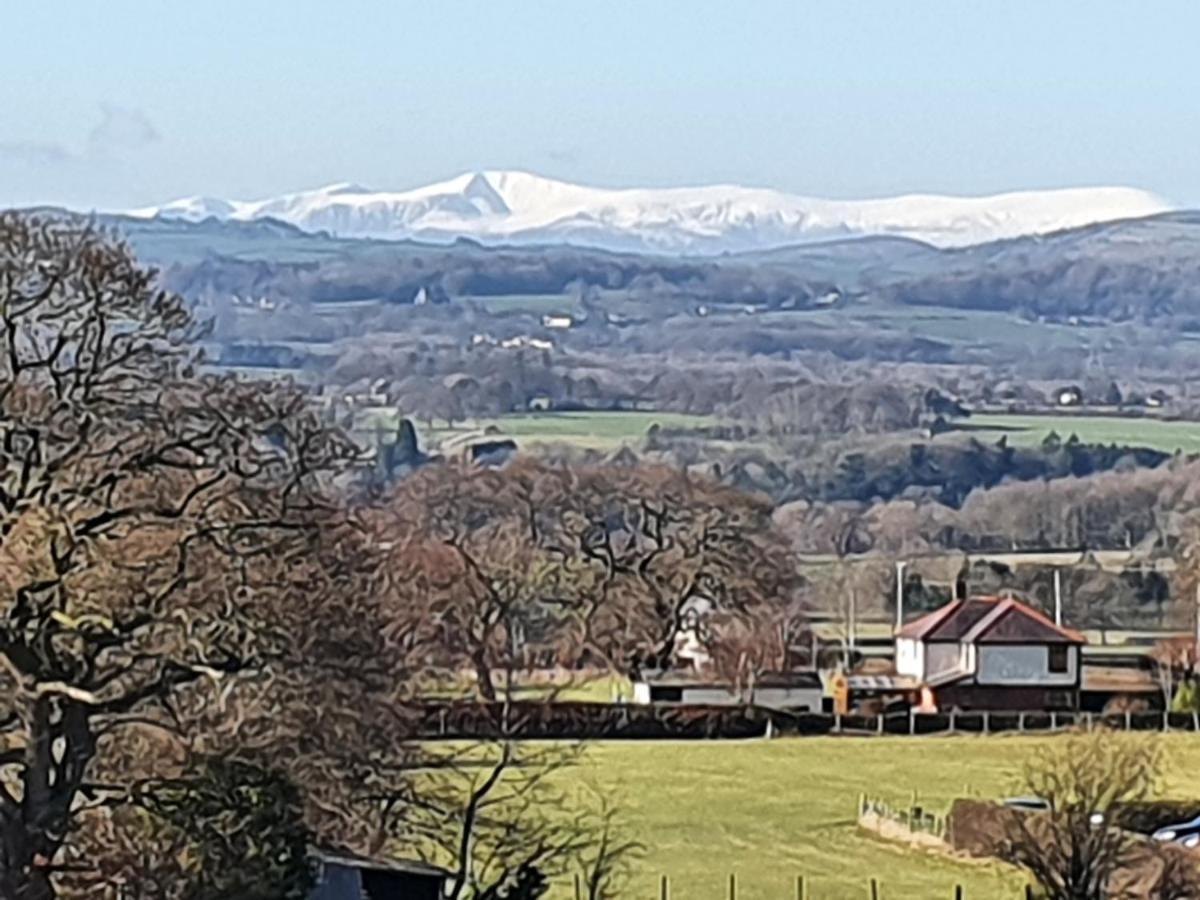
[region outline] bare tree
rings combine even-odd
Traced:
[[[581,814],[580,830],[591,835],[590,842],[579,851],[576,864],[586,900],[613,900],[621,895],[634,863],[645,851],[645,846],[624,836],[626,830],[621,820],[619,811],[603,793],[595,791],[595,801],[592,807]]]
[[[1161,756],[1158,744],[1147,736],[1096,731],[1076,733],[1042,745],[1026,764],[1021,789],[1045,801],[1049,807],[1045,812],[1015,814],[1007,820],[1003,857],[1029,871],[1045,900],[1094,900],[1110,896],[1116,876],[1141,862],[1143,855],[1130,835],[1111,824],[1111,812],[1120,804],[1144,800],[1150,795],[1160,768]]]
[[[1195,638],[1190,637],[1184,638],[1168,638],[1160,640],[1154,645],[1151,654],[1160,688],[1163,694],[1164,709],[1170,709],[1175,696],[1176,688],[1180,681],[1194,674],[1197,662]]]
[[[190,343],[198,334],[181,298],[156,289],[153,272],[140,268],[126,247],[81,224],[1,214],[0,219],[0,710],[0,896],[30,900],[51,898],[62,849],[78,818],[122,786],[96,782],[97,761],[127,728],[170,725],[175,703],[204,690],[219,692],[229,677],[253,664],[281,592],[275,578],[281,568],[303,572],[308,538],[329,510],[321,497],[322,472],[354,450],[312,415],[297,392],[199,375]]]
[[[770,620],[780,609],[795,612],[799,579],[786,546],[773,529],[768,503],[740,492],[659,467],[558,466],[525,459],[501,471],[449,466],[420,472],[397,488],[379,525],[381,536],[393,544],[394,615],[422,633],[431,659],[473,670],[482,697],[497,700],[495,676],[509,668],[605,666],[628,672],[640,665],[670,665],[681,635],[703,618],[702,637],[714,647],[741,623]],[[789,614],[784,630],[793,633],[799,617]]]

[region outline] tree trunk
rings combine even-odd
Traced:
[[[478,689],[485,700],[492,703],[498,699],[493,682],[491,668],[483,655],[478,655],[473,658],[473,662],[477,677]]]
[[[46,868],[36,865],[23,818],[17,813],[12,815],[6,814],[0,819],[0,900],[53,900],[55,895]]]

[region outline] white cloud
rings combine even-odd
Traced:
[[[160,134],[145,113],[137,109],[105,103],[101,105],[101,120],[89,131],[83,151],[77,152],[62,143],[18,139],[0,142],[0,160],[32,166],[48,167],[116,158],[140,149],[159,140]]]

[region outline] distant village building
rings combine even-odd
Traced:
[[[1151,393],[1146,399],[1146,406],[1153,408],[1161,408],[1167,403],[1169,396],[1165,391],[1158,389]]]
[[[563,314],[548,314],[542,316],[542,325],[547,328],[554,329],[568,329],[574,326],[574,320],[572,316]]]
[[[525,347],[542,350],[549,350],[553,349],[554,345],[552,341],[523,335],[510,338],[500,341],[500,346],[505,349],[519,349]]]
[[[1078,709],[1081,678],[1081,647],[1086,641],[1080,633],[1059,626],[1041,613],[1015,599],[990,597],[956,600],[897,630],[895,638],[896,675],[917,684],[921,712],[958,709],[1069,710]]]
[[[1081,405],[1083,401],[1083,394],[1081,389],[1076,386],[1068,386],[1060,388],[1056,394],[1056,402],[1059,407],[1077,407]]]
[[[315,886],[309,900],[441,900],[451,873],[439,867],[418,861],[369,859],[349,854],[319,852],[313,854],[317,867]]]

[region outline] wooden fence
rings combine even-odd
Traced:
[[[792,891],[788,896],[781,896],[779,900],[822,900],[826,895],[821,892],[819,885],[814,884],[803,875],[796,875]],[[874,877],[868,877],[863,880],[862,897],[866,900],[888,900],[887,880]],[[984,900],[983,894],[971,895],[961,883],[948,886],[943,893],[929,895],[931,900],[943,897],[947,900]],[[726,900],[739,900],[739,882],[736,874],[731,873],[724,886]],[[658,900],[672,900],[672,884],[669,876],[661,875],[659,881]],[[1033,890],[1031,886],[1026,886],[1013,893],[1011,900],[1033,900]],[[587,892],[580,878],[576,877],[574,888],[574,900],[584,900]],[[847,896],[844,886],[838,886],[836,897],[843,898]],[[994,891],[988,894],[986,900],[997,900]]]
[[[898,712],[867,716],[783,711],[752,706],[666,704],[612,704],[581,702],[548,703],[531,701],[507,704],[463,702],[428,703],[413,709],[414,736],[423,739],[552,739],[579,740],[732,739],[789,735],[915,736],[961,734],[1044,733],[1101,727],[1126,731],[1173,731],[1200,732],[1200,716],[1194,713],[1136,712],[1109,714],[1074,712],[959,712],[937,713]]]

